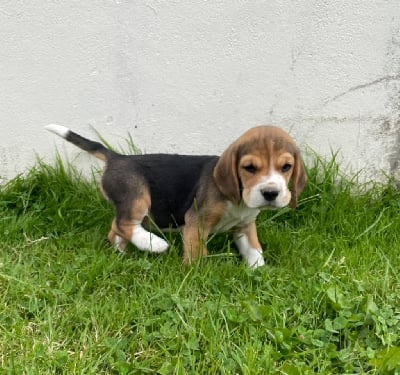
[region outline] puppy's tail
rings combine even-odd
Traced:
[[[45,130],[46,129],[54,133],[77,146],[82,149],[92,154],[103,161],[107,161],[110,156],[114,154],[114,152],[108,149],[102,144],[98,142],[92,141],[83,137],[78,134],[73,132],[66,127],[59,125],[52,124],[45,126]]]

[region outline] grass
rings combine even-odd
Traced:
[[[94,182],[86,182],[74,168],[59,161],[53,166],[40,163],[26,175],[16,178],[0,189],[0,362],[1,374],[349,374],[400,374],[400,256],[400,193],[391,181],[365,189],[357,181],[342,177],[335,159],[324,163],[318,157],[308,169],[309,183],[297,209],[262,213],[258,220],[259,237],[264,247],[267,266],[251,272],[239,258],[228,235],[215,236],[209,244],[210,256],[186,271],[181,265],[181,240],[179,234],[167,234],[172,245],[167,254],[156,256],[131,249],[124,255],[117,254],[105,240],[113,214],[112,208],[101,196]]]

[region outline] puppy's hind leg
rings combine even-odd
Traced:
[[[130,209],[126,209],[126,205],[116,206],[117,216],[113,223],[109,236],[110,241],[120,249],[124,249],[127,242],[130,242],[142,251],[147,251],[157,253],[161,253],[167,250],[169,245],[165,240],[143,228],[142,223],[143,219],[147,216],[150,203],[150,201],[145,199],[137,199],[130,204]]]
[[[114,219],[111,230],[109,231],[108,235],[108,239],[111,244],[119,251],[122,253],[125,252],[128,241],[124,239],[121,235],[118,234],[118,228],[117,230],[116,220]]]
[[[141,224],[133,225],[132,230],[131,241],[135,246],[141,250],[146,251],[157,253],[161,253],[167,250],[169,245],[166,241],[153,233],[150,232],[143,228]]]

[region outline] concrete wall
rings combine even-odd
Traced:
[[[364,169],[367,178],[380,179],[382,170],[399,176],[400,142],[400,4],[398,0],[294,1],[290,0],[268,1],[223,0],[219,1],[163,1],[159,0],[59,1],[21,2],[4,0],[0,2],[0,176],[4,181],[35,163],[36,155],[51,161],[57,147],[72,158],[78,152],[41,128],[48,123],[57,123],[69,126],[87,136],[95,137],[92,126],[113,144],[122,144],[130,131],[136,145],[146,152],[219,153],[237,136],[250,126],[272,123],[283,127],[291,133],[302,147],[308,146],[322,155],[330,155],[331,151],[340,149],[343,166],[356,170]]]

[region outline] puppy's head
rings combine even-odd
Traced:
[[[290,203],[292,208],[296,207],[298,197],[306,184],[307,178],[301,158],[299,150],[294,141],[286,132],[279,128],[271,126],[259,126],[249,130],[237,139],[221,156],[213,172],[214,180],[218,188],[227,199],[237,204],[242,200],[250,208],[278,208],[286,206]]]

